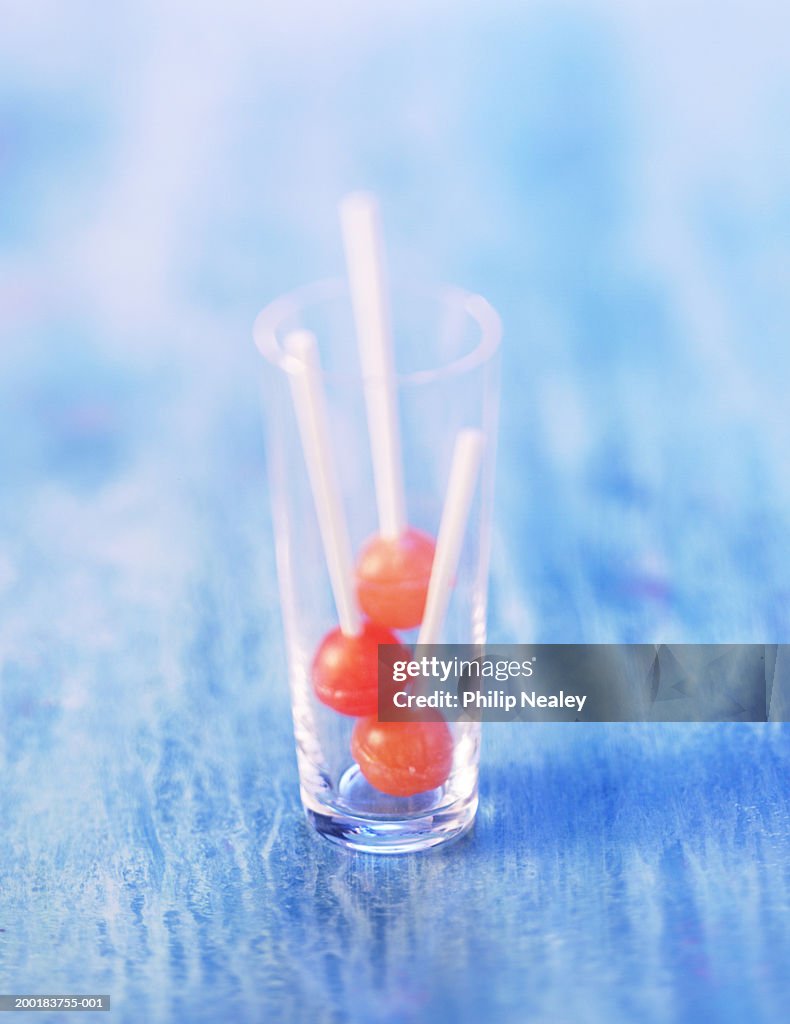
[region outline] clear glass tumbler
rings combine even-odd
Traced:
[[[452,769],[444,785],[409,797],[385,795],[367,782],[350,752],[354,719],[323,705],[314,695],[312,660],[324,636],[338,624],[288,378],[290,362],[283,350],[283,341],[293,329],[309,329],[318,341],[331,438],[354,554],[377,530],[377,511],[363,388],[350,297],[343,279],[312,284],[275,300],[258,315],[254,329],[255,343],[267,362],[263,376],[263,403],[268,471],[302,801],[309,820],[319,833],[342,846],[371,852],[396,853],[432,847],[461,835],[473,822],[478,802],[479,722],[450,723],[454,746]],[[392,289],[391,304],[405,492],[409,525],[436,538],[456,435],[468,426],[484,431],[485,447],[441,643],[485,644],[487,592],[499,389],[500,319],[484,298],[453,287],[406,286]],[[405,645],[414,646],[416,629],[396,634]]]

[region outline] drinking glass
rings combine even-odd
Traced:
[[[301,795],[307,818],[321,835],[340,845],[370,852],[395,853],[432,847],[457,837],[472,825],[478,804],[479,722],[450,723],[454,747],[451,774],[440,787],[408,797],[389,796],[375,789],[366,780],[351,754],[350,739],[355,720],[322,704],[315,696],[311,675],[312,659],[322,640],[338,623],[288,378],[294,362],[285,355],[283,341],[292,330],[307,329],[317,338],[333,450],[354,554],[377,530],[377,510],[363,387],[350,297],[343,279],[315,283],[276,299],[257,316],[253,338],[265,359],[262,387],[267,462]],[[408,524],[436,538],[456,436],[463,427],[479,428],[485,435],[479,476],[440,642],[484,645],[498,405],[500,321],[485,299],[456,287],[429,287],[413,283],[392,288],[392,330]],[[413,647],[417,629],[397,632],[399,641]]]

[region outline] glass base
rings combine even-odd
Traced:
[[[302,789],[301,796],[307,819],[319,834],[334,844],[347,848],[370,853],[397,854],[429,849],[456,839],[466,832],[473,824],[478,804],[477,788],[466,798],[443,804],[439,789],[406,799],[390,797],[375,790],[363,777],[357,765],[353,765],[344,774],[338,787],[339,800],[336,806],[326,805]]]

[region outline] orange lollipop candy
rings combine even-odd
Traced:
[[[339,713],[351,716],[374,715],[378,705],[378,681],[381,645],[398,645],[398,639],[390,630],[362,619],[355,601],[352,555],[347,526],[331,444],[316,341],[312,334],[304,330],[292,332],[285,341],[285,349],[290,359],[289,374],[296,415],[340,627],[324,635],[312,661],[311,674],[314,691],[320,701]]]
[[[374,717],[360,719],[355,725],[351,742],[351,752],[368,782],[381,792],[398,797],[407,797],[436,788],[444,783],[450,774],[453,758],[453,739],[446,722],[439,716],[433,721],[417,720],[413,721],[381,722]]]
[[[454,748],[452,733],[439,713],[427,711],[407,721],[380,721],[375,715],[358,720],[352,733],[351,752],[367,781],[382,793],[397,797],[406,797],[437,788],[446,782],[452,770]],[[457,436],[423,619],[416,650],[440,642],[452,588],[452,580],[457,569],[484,444],[482,431],[465,429]]]
[[[360,606],[372,621],[396,629],[410,629],[419,625],[423,616],[435,549],[434,540],[425,533],[414,528],[407,528],[401,535],[393,539],[380,535],[373,536],[361,550],[356,564],[358,602]]]
[[[396,636],[387,629],[365,621],[357,635],[345,633],[339,628],[330,631],[323,639],[313,659],[311,672],[315,694],[321,702],[342,714],[355,717],[375,715],[378,709],[379,697],[379,672],[387,667],[390,672],[393,660],[408,660],[410,655],[408,649],[400,645]],[[387,645],[382,653],[380,645]]]
[[[406,517],[396,384],[386,281],[384,251],[378,206],[375,197],[364,192],[345,197],[340,208],[348,274],[362,371],[373,466],[379,525],[379,533],[365,543],[356,563],[357,595],[360,606],[374,623],[392,629],[408,629],[418,626],[422,620],[434,552],[434,542],[428,535],[408,525]]]

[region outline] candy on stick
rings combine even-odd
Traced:
[[[443,719],[388,722],[380,722],[375,715],[357,721],[352,736],[352,753],[366,779],[372,786],[389,795],[404,797],[435,788],[445,782],[452,768],[453,742],[449,728]],[[423,620],[417,646],[437,643],[440,637],[458,564],[484,445],[484,436],[480,430],[467,429],[461,431],[456,439],[448,487],[441,520]]]
[[[351,548],[329,436],[327,411],[315,338],[309,331],[295,331],[285,340],[285,351],[293,359],[288,374],[333,594],[340,625],[322,640],[312,663],[312,678],[316,694],[321,701],[340,713],[351,715],[370,715],[376,711],[378,699],[378,648],[380,644],[397,645],[397,638],[388,630],[373,623],[363,622],[355,602]]]
[[[351,751],[366,780],[377,790],[391,796],[406,797],[437,788],[445,782],[451,772],[453,756],[453,741],[447,724],[437,713],[434,721],[423,720],[428,712],[422,711],[422,719],[413,721],[381,722],[375,716],[359,719],[352,734]]]
[[[378,205],[374,196],[367,193],[355,193],[345,198],[340,206],[349,282],[361,363],[372,456],[379,525],[379,533],[366,542],[357,561],[357,593],[360,605],[370,619],[388,628],[407,629],[420,625],[434,553],[434,541],[424,533],[407,525],[406,516],[394,365],[384,252]]]
[[[419,625],[424,611],[428,582],[434,555],[434,542],[427,534],[409,526],[397,539],[376,535],[367,541],[360,552],[357,562],[357,594],[360,605],[372,620],[394,629],[409,629]]]
[[[378,706],[378,685],[379,671],[389,664],[387,671],[391,674],[391,659],[409,659],[409,651],[399,645],[397,637],[385,628],[366,621],[358,635],[350,636],[337,629],[330,631],[320,645],[313,660],[312,675],[316,695],[326,705],[343,714],[356,717],[374,715]],[[387,645],[384,651],[380,651],[379,645]]]

